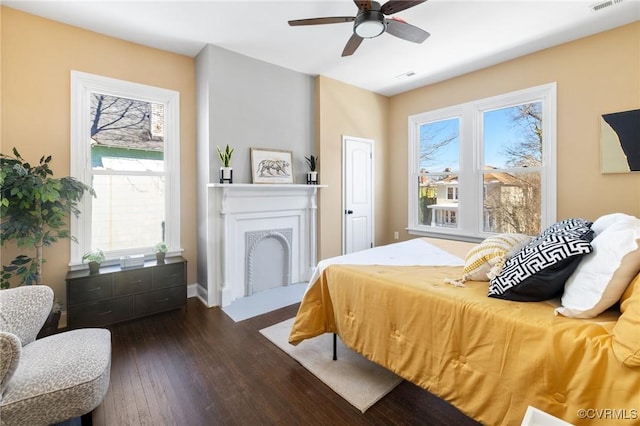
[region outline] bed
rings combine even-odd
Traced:
[[[624,324],[617,306],[589,319],[576,319],[554,314],[561,304],[560,298],[537,302],[519,302],[487,297],[490,282],[469,280],[458,286],[449,284],[450,279],[463,276],[465,254],[473,244],[418,238],[406,242],[393,244],[350,255],[324,260],[318,265],[299,308],[289,339],[291,345],[327,332],[336,333],[347,346],[366,357],[451,403],[467,415],[486,425],[520,425],[529,405],[573,424],[611,424],[612,420],[624,420],[624,424],[640,424],[640,366],[635,365],[640,350],[633,339],[640,339],[640,285],[629,285],[625,293],[624,306],[629,313]],[[616,331],[631,334],[631,343],[620,344],[616,353]]]

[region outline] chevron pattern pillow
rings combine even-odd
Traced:
[[[517,301],[538,301],[547,300],[562,294],[565,282],[578,265],[583,255],[592,252],[592,247],[590,243],[593,238],[593,232],[590,228],[592,223],[581,218],[563,220],[546,229],[517,253],[506,261],[501,273],[490,281],[488,296],[498,298]]]

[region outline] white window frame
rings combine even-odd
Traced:
[[[180,191],[180,101],[179,92],[172,90],[71,70],[71,162],[70,167],[72,176],[87,184],[91,184],[91,149],[87,139],[90,132],[90,97],[93,92],[154,103],[164,104],[165,127],[164,132],[165,194],[165,240],[169,248],[168,256],[182,252],[181,244]],[[82,214],[77,218],[72,214],[70,226],[72,235],[79,241],[71,244],[70,267],[82,265],[82,255],[90,250],[92,208],[92,197],[87,193],[79,205]],[[115,250],[107,253],[107,264],[118,262],[120,256],[136,254],[151,254],[153,247],[141,247],[128,250]]]
[[[495,234],[482,231],[483,210],[482,206],[483,184],[482,172],[483,156],[482,140],[483,136],[482,120],[484,112],[520,104],[535,102],[542,102],[542,127],[543,135],[542,166],[534,168],[523,168],[522,171],[537,171],[541,173],[541,230],[556,222],[557,198],[556,124],[557,116],[556,110],[557,84],[554,82],[538,86],[445,108],[408,116],[408,232],[412,235],[427,236],[472,241],[478,241]],[[459,198],[457,220],[459,226],[455,229],[434,227],[418,223],[418,187],[420,140],[420,126],[427,123],[456,117],[460,119],[459,147],[460,151],[459,191],[464,196]]]

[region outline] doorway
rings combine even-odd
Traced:
[[[373,172],[373,152],[374,140],[348,136],[343,136],[343,220],[343,255],[373,247],[374,235],[374,221]]]

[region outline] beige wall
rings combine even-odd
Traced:
[[[539,52],[459,77],[394,96],[390,100],[389,145],[395,148],[389,151],[389,163],[401,170],[407,169],[407,116],[414,114],[551,82],[557,82],[557,218],[580,217],[592,220],[603,214],[616,211],[640,216],[640,174],[601,175],[599,163],[599,119],[602,114],[640,108],[640,22]],[[389,222],[390,230],[401,230],[403,240],[409,237],[405,230],[407,223],[407,180],[403,179],[394,183],[387,202],[391,206]]]
[[[20,12],[6,7],[1,7],[1,116],[0,151],[7,153],[15,146],[25,158],[35,163],[42,155],[49,154],[53,157],[52,168],[57,177],[70,174],[70,71],[75,70],[180,91],[181,127],[181,181],[182,193],[181,214],[182,226],[181,230],[184,255],[188,261],[188,283],[194,283],[196,250],[195,229],[195,76],[194,59],[108,37]],[[66,298],[65,277],[69,262],[70,240],[63,240],[45,249],[44,282],[53,288],[57,298],[64,302]],[[7,263],[17,253],[10,246],[3,246],[1,252],[2,262]]]
[[[322,259],[342,254],[342,136],[360,137],[374,140],[374,160],[375,244],[378,245],[390,238],[388,223],[389,212],[387,206],[388,190],[388,132],[387,119],[389,112],[389,98],[325,77],[321,76],[317,78],[316,136],[320,182],[329,187],[320,190],[318,217],[319,231],[319,247],[318,258]]]

